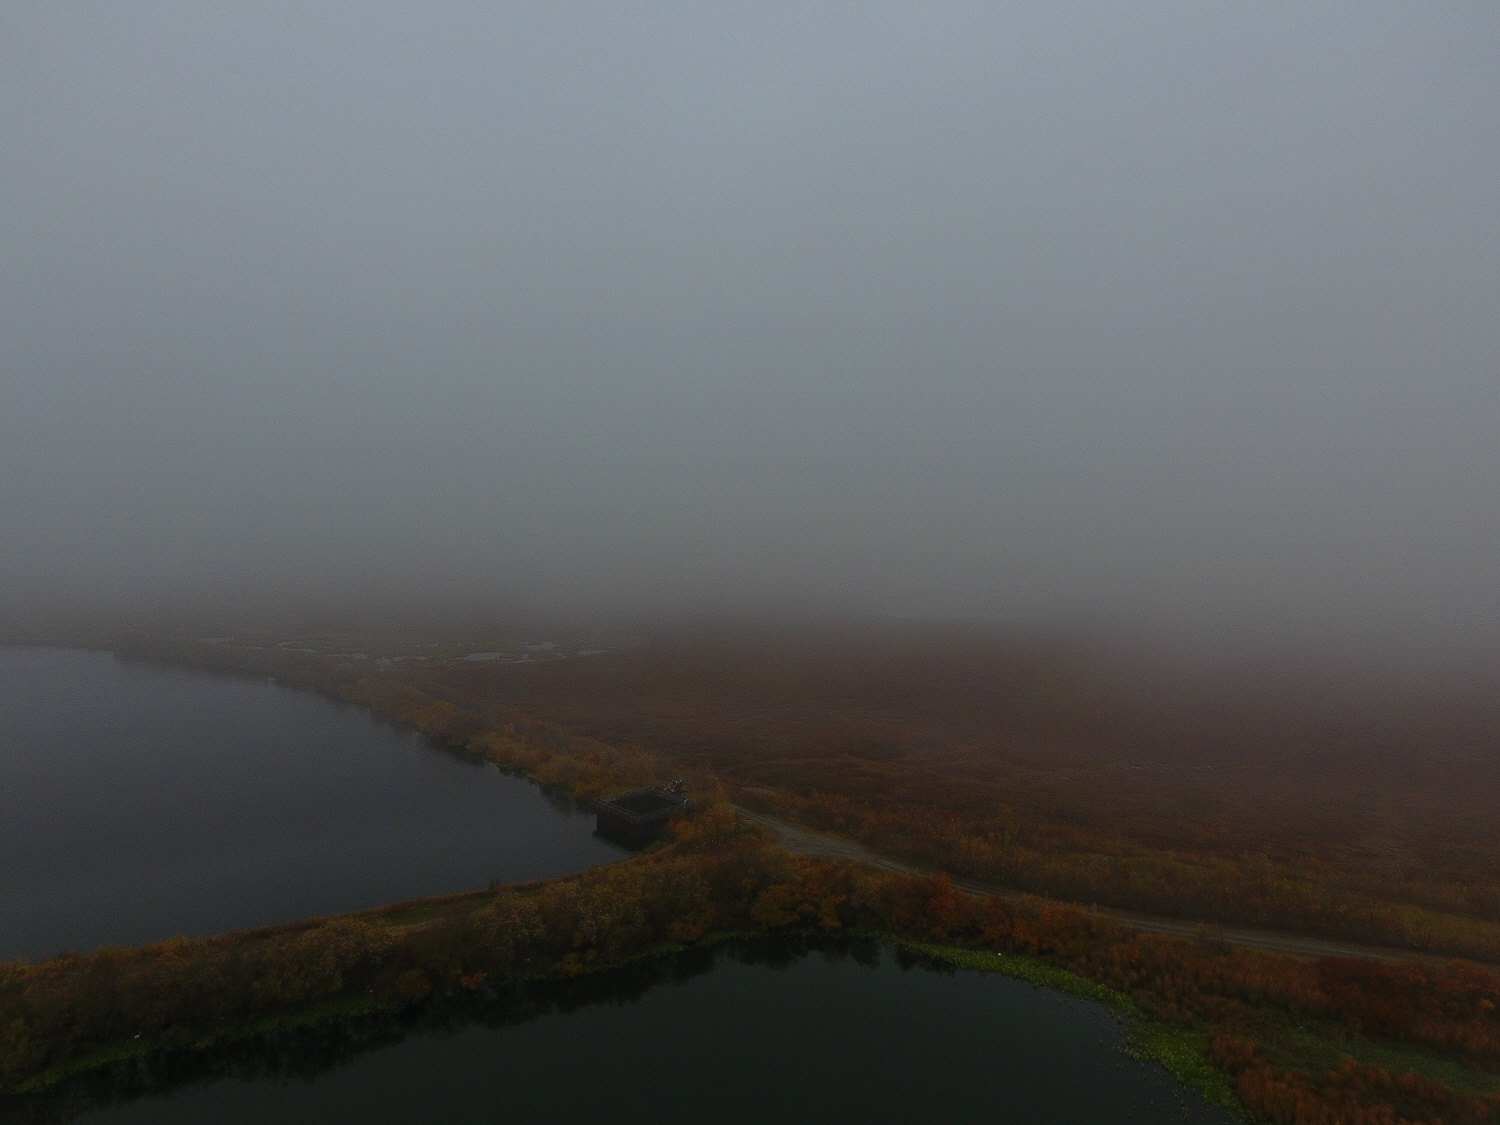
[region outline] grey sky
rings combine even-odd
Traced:
[[[1490,4],[591,5],[73,4],[0,4],[0,611],[266,594],[306,600],[425,595],[580,605],[819,599],[902,612],[1326,621],[1500,622],[1500,7]]]

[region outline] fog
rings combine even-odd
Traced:
[[[0,5],[0,619],[147,614],[177,607],[437,605],[599,613],[767,604],[901,615],[1340,629],[1366,625],[1466,636],[1500,625],[1500,12],[1494,5],[1245,4],[445,5],[44,3]]]

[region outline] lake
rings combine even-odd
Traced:
[[[810,951],[779,942],[703,951],[559,984],[536,985],[494,996],[435,1003],[401,1017],[371,1017],[241,1045],[210,1059],[184,1055],[93,1077],[26,1115],[26,1121],[75,1119],[82,1125],[215,1125],[440,1122],[652,1123],[663,1121],[862,1123],[974,1122],[1228,1125],[1232,1118],[1179,1086],[1158,1066],[1136,1062],[1119,1050],[1126,1030],[1106,1007],[992,974],[940,971],[871,943],[845,942]]]
[[[593,834],[593,816],[550,800],[535,786],[385,723],[357,707],[252,679],[119,660],[104,652],[0,647],[0,958],[91,950],[100,943],[137,944],[178,934],[197,935],[366,908],[407,899],[560,875],[620,858],[624,849]]]

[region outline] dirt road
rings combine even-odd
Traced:
[[[1413,956],[1413,952],[1304,935],[1149,915],[1109,908],[1075,904],[1138,930],[1194,938],[1202,924],[1213,938],[1231,944],[1311,957],[1352,956],[1392,962]],[[796,854],[840,858],[895,872],[927,875],[927,870],[883,856],[853,842],[825,835],[758,812],[734,806],[743,817],[772,831],[779,845]],[[963,878],[953,878],[953,886],[970,893],[1015,898],[1017,892]]]

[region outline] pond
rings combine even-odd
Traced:
[[[137,944],[178,934],[197,935],[366,908],[407,899],[559,875],[621,858],[624,849],[593,834],[593,815],[549,800],[536,786],[389,725],[360,708],[253,679],[122,661],[107,653],[52,649],[0,648],[0,958],[50,955],[68,948],[89,952],[100,943]]]
[[[368,1017],[240,1045],[210,1059],[197,1055],[121,1067],[31,1108],[24,1120],[76,1120],[85,1125],[155,1125],[279,1123],[516,1122],[860,1122],[1151,1123],[1227,1125],[1233,1118],[1177,1085],[1160,1067],[1135,1061],[1120,1050],[1126,1030],[1105,1007],[994,974],[942,971],[871,943],[848,942],[793,949],[784,943],[701,950],[607,974],[484,997],[435,1003],[402,1017]]]

